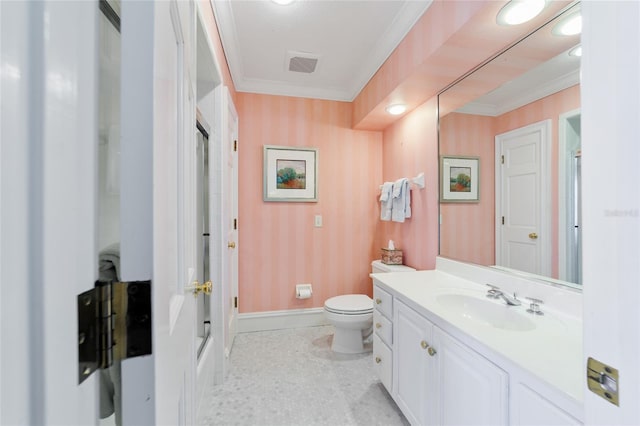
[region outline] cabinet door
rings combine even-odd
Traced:
[[[429,424],[434,422],[429,420],[435,406],[434,379],[432,368],[435,363],[430,358],[427,349],[431,342],[433,326],[430,322],[410,308],[396,299],[394,325],[394,357],[393,361],[394,369],[393,379],[394,385],[394,399],[411,424]]]
[[[390,394],[392,391],[392,350],[375,334],[373,337],[373,353],[374,369],[381,382]]]
[[[519,426],[552,425],[556,426],[581,425],[582,423],[570,415],[552,402],[522,383],[518,383],[512,391],[512,399],[514,406],[512,414],[514,424]]]
[[[433,337],[433,347],[436,352],[433,357],[437,364],[437,384],[438,410],[435,424],[442,425],[462,425],[466,424],[481,425],[508,425],[508,374],[480,355],[438,328],[434,326]]]

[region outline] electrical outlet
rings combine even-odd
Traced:
[[[315,227],[322,227],[322,216],[320,215],[315,215]]]

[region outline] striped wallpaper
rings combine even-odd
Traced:
[[[240,117],[239,130],[240,147],[239,152],[239,284],[240,312],[252,312],[321,307],[327,298],[340,294],[361,293],[371,295],[370,262],[377,257],[379,249],[376,239],[376,231],[379,225],[377,199],[382,178],[382,132],[351,130],[351,103],[243,93],[238,93],[236,106]],[[273,145],[315,147],[319,149],[319,201],[315,203],[263,202],[263,145]],[[295,298],[295,286],[299,283],[312,283],[313,295],[311,299],[299,300]],[[323,224],[321,228],[314,227],[314,215],[322,215]]]
[[[401,223],[379,221],[377,239],[380,246],[386,246],[389,239],[393,239],[396,247],[403,250],[404,263],[418,269],[435,269],[435,258],[438,253],[438,193],[437,100],[433,98],[384,130],[384,138],[382,168],[385,181],[392,181],[404,177],[412,178],[421,172],[425,173],[426,188],[422,189],[412,186],[411,199],[412,217]]]

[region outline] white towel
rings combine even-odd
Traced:
[[[406,218],[411,218],[410,198],[409,183],[408,178],[400,178],[393,184],[392,197],[392,216],[391,220],[397,222],[404,222]]]
[[[393,182],[386,182],[382,185],[380,199],[381,205],[381,209],[380,220],[387,221],[391,220],[392,214],[392,198]]]

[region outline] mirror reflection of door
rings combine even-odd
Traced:
[[[551,271],[551,260],[552,244],[549,220],[550,198],[548,176],[548,148],[551,131],[550,119],[504,133],[496,136],[496,265],[544,276],[549,276]]]
[[[196,210],[197,220],[197,234],[200,240],[197,246],[197,278],[199,282],[204,283],[211,280],[210,269],[210,260],[209,256],[210,246],[209,205],[209,135],[203,123],[197,121],[196,126],[197,130],[196,135],[197,142],[196,149],[197,166],[196,187],[196,194],[197,206]],[[199,358],[210,336],[211,321],[210,308],[210,295],[200,292],[197,297],[197,320],[196,341],[197,354]]]

